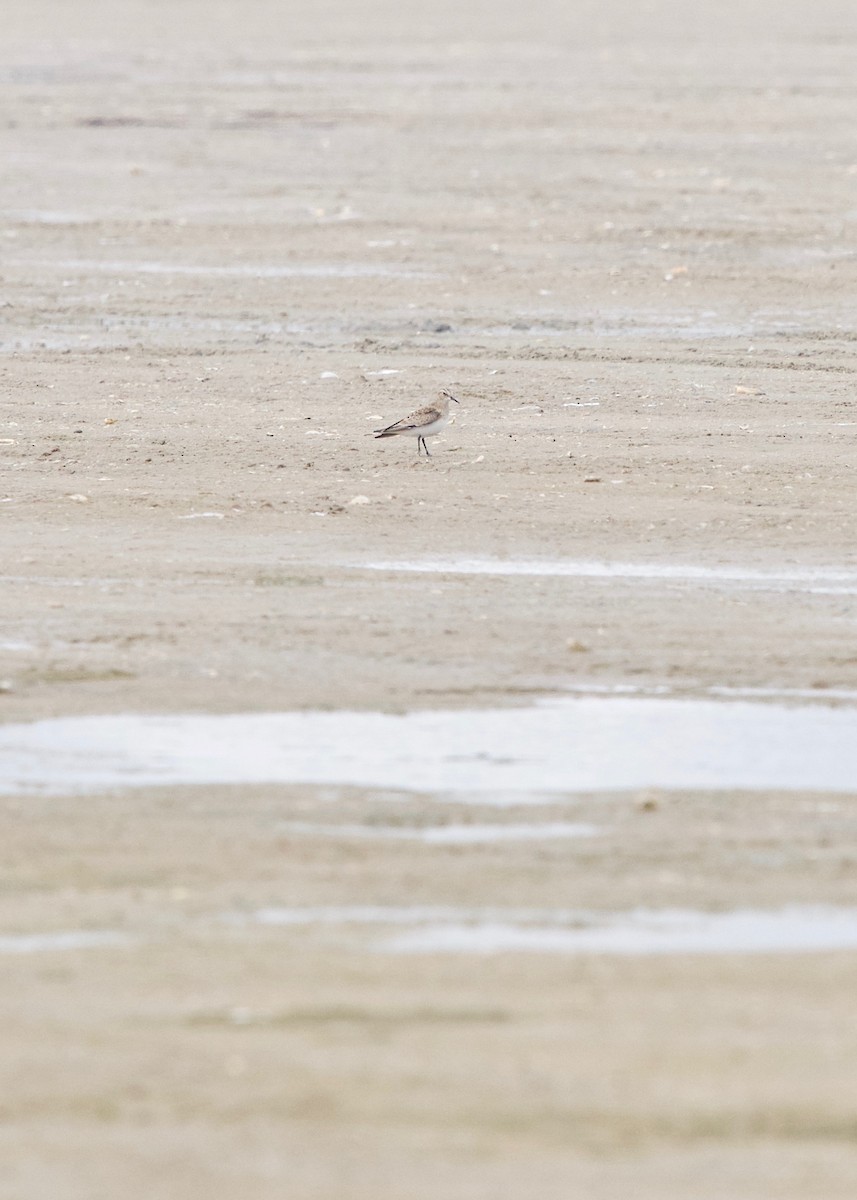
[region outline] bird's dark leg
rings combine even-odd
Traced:
[[[427,444],[425,440],[425,438],[421,438],[422,442],[427,457],[431,457],[431,456],[428,450]]]
[[[418,452],[418,456],[420,456],[421,452],[421,446],[422,440],[421,436],[418,435],[417,444]]]

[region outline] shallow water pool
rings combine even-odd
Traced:
[[[857,707],[616,696],[576,696],[553,700],[529,708],[419,711],[399,715],[374,712],[312,712],[93,716],[0,726],[0,794],[85,792],[161,785],[242,784],[334,784],[453,794],[502,795],[626,790],[652,786],[665,789],[783,789],[857,793]]]

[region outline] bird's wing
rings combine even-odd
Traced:
[[[406,417],[377,432],[381,433],[394,432],[402,432],[425,427],[432,424],[439,419],[441,414],[439,409],[434,406],[430,405],[420,408]]]

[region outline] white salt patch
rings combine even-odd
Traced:
[[[809,700],[825,703],[840,701],[857,701],[857,689],[847,688],[795,688],[771,686],[715,686],[698,689],[703,695],[720,698],[735,699],[742,698],[751,699]],[[678,689],[664,684],[632,684],[628,683],[600,684],[588,682],[564,684],[563,691],[570,694],[600,696],[635,696],[660,697],[673,696],[680,692],[686,693],[686,689]]]
[[[362,569],[396,572],[435,573],[470,575],[570,577],[575,578],[644,580],[706,585],[728,584],[763,590],[796,590],[837,594],[854,594],[857,590],[857,569],[827,566],[809,567],[789,567],[778,570],[765,570],[732,565],[710,566],[654,563],[633,563],[568,560],[438,559],[376,561],[350,565]]]
[[[764,687],[745,687],[713,686],[706,690],[708,695],[727,697],[798,699],[808,699],[820,701],[857,701],[857,689],[845,688],[780,688],[772,686]]]
[[[597,837],[602,831],[593,824],[564,822],[548,822],[541,824],[493,825],[449,825],[423,830],[421,840],[431,844],[469,845],[495,842],[586,838]]]
[[[177,519],[183,520],[204,519],[224,519],[225,514],[213,511],[208,511],[204,512],[197,512],[185,515],[178,516]]]
[[[29,209],[15,211],[7,214],[7,219],[30,223],[38,223],[54,225],[73,224],[82,224],[89,223],[93,220],[92,216],[85,213],[77,213],[69,211],[61,211]]]
[[[756,954],[808,953],[857,949],[857,909],[847,908],[793,906],[776,911],[740,910],[723,913],[709,913],[680,910],[638,910],[627,913],[592,915],[587,922],[571,928],[530,926],[495,920],[475,924],[461,923],[433,924],[383,941],[376,948],[391,953],[445,953],[490,954],[510,952],[635,955],[676,954]]]
[[[857,908],[825,906],[789,906],[776,910],[747,909],[719,912],[673,909],[638,909],[616,912],[598,912],[566,909],[472,908],[445,906],[362,906],[273,907],[254,911],[242,920],[272,928],[401,926],[409,930],[375,943],[373,949],[393,953],[449,953],[488,954],[521,951],[544,953],[639,955],[668,954],[740,954],[829,952],[857,949]]]
[[[87,949],[128,945],[131,939],[122,933],[110,931],[69,931],[61,932],[30,934],[0,935],[0,954],[20,954]]]
[[[47,260],[18,264],[34,268],[47,268],[72,272],[94,272],[131,275],[138,274],[258,278],[423,278],[434,277],[424,272],[398,265],[362,263],[328,264],[317,263],[212,265],[171,263],[158,261],[126,261],[74,259],[62,261]]]
[[[521,841],[596,837],[602,832],[598,826],[584,823],[554,822],[519,824],[453,824],[425,827],[380,826],[370,825],[332,825],[290,822],[279,827],[285,832],[348,839],[417,841],[432,845],[467,845]]]

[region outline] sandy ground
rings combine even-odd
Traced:
[[[585,3],[345,4],[171,4],[130,0],[74,6],[39,0],[3,15],[0,142],[0,523],[4,561],[0,648],[0,716],[9,722],[65,714],[344,707],[402,709],[507,704],[572,686],[636,685],[695,695],[715,685],[824,689],[857,687],[853,596],[598,580],[377,573],[368,563],[431,556],[590,559],[782,568],[857,564],[854,269],[857,225],[853,6],[840,3]],[[605,828],[594,840],[447,848],[294,834],[284,822],[475,820],[473,811],[418,791],[407,797],[340,789],[215,789],[4,802],[2,930],[123,929],[137,939],[124,948],[4,958],[0,1195],[5,1200],[256,1196],[294,1200],[629,1196],[635,1200],[849,1200],[857,1193],[854,956],[633,959],[516,956],[407,959],[376,952],[366,931],[265,929],[224,919],[272,904],[515,904],[604,908],[855,903],[857,832],[849,799],[805,795],[552,798],[525,819],[591,819]],[[418,462],[413,442],[370,437],[442,387],[461,397],[455,422]]]

